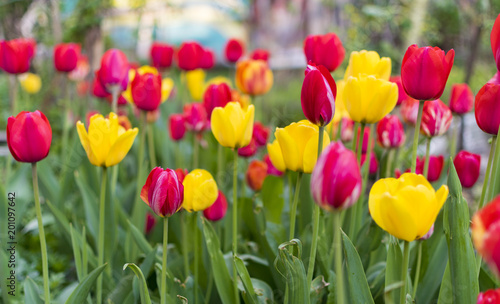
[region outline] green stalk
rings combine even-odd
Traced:
[[[224,163],[223,165],[224,159],[223,154],[224,150],[222,149],[224,149],[222,145],[218,145],[217,158],[217,183],[218,187],[222,187],[222,183],[223,171]]]
[[[193,170],[197,168],[198,168],[199,158],[199,143],[197,137],[197,133],[193,133]]]
[[[68,136],[69,128],[68,127],[70,110],[69,97],[68,81],[65,74],[63,76],[62,89],[64,92],[63,104],[64,110],[64,114],[62,129],[62,144],[63,166],[63,174],[65,174],[65,170],[67,163],[67,157],[69,154],[68,147]],[[64,175],[61,176],[64,177]]]
[[[356,145],[357,160],[358,163],[361,167],[361,159],[362,151],[364,136],[364,132],[366,125],[365,123],[361,123],[361,128],[360,132],[359,145]],[[370,150],[369,143],[368,141],[368,150]],[[355,131],[356,133],[358,132],[356,131]],[[369,137],[368,140],[369,142]]]
[[[162,304],[167,304],[167,287],[166,280],[167,258],[168,236],[168,217],[164,217],[164,221],[163,222],[164,226],[163,233],[163,249],[162,262],[161,283],[161,292],[160,296]]]
[[[297,178],[295,187],[295,191],[292,205],[290,207],[290,221],[289,236],[289,240],[293,239],[294,237],[295,230],[296,214],[298,203],[299,192],[300,192],[301,181],[303,173],[299,171]]]
[[[337,304],[344,304],[344,286],[342,268],[342,254],[341,231],[341,211],[334,211],[333,216],[334,214],[334,239],[333,241],[335,245],[335,267],[337,295]]]
[[[388,151],[388,153],[386,161],[386,171],[384,176],[385,178],[393,176],[392,175],[392,171],[393,173],[392,167],[395,153],[395,149],[391,148]]]
[[[197,223],[197,215],[195,211],[193,214],[193,223],[194,245],[194,290],[195,304],[199,303],[198,302],[198,291],[199,279],[198,281],[199,275],[199,257],[200,253],[199,244],[200,243],[199,234]]]
[[[414,281],[414,285],[412,297],[414,300],[416,295],[419,282],[419,278],[420,274],[422,257],[422,245],[423,241],[419,241],[418,244],[418,249],[417,264],[415,276]]]
[[[423,174],[426,179],[428,178],[428,173],[430,158],[430,149],[431,137],[428,137],[426,143],[426,154],[424,164],[424,169]]]
[[[401,273],[401,280],[403,283],[401,287],[400,296],[400,303],[405,303],[406,294],[407,274],[408,270],[409,258],[409,247],[410,243],[408,241],[404,241],[404,253],[402,262]]]
[[[46,304],[50,304],[49,274],[48,267],[48,261],[46,243],[44,228],[42,220],[42,215],[40,203],[39,198],[39,191],[37,173],[37,162],[32,163],[32,169],[33,187],[36,213],[38,224],[40,243],[42,258],[42,267],[44,287],[44,300]]]
[[[146,113],[143,111],[141,111],[140,116],[140,138],[138,156],[138,169],[137,173],[136,194],[133,209],[132,215],[133,223],[137,228],[141,229],[144,227],[145,213],[145,209],[141,201],[140,194],[143,184],[142,178],[142,174],[144,159],[144,154],[146,131],[147,126],[146,119]]]
[[[118,99],[119,97],[120,91],[120,87],[119,85],[115,85],[111,88],[112,98],[111,111],[114,113],[118,115],[117,112]]]
[[[357,130],[359,126],[359,123],[357,122],[355,122],[353,129],[354,136],[353,138],[351,150],[355,153],[356,153],[357,142],[358,138],[358,134]],[[358,162],[359,164],[359,161]]]
[[[460,127],[460,123],[462,120],[462,116],[456,116],[454,117],[461,120],[455,122],[454,125],[454,127],[452,133],[452,137],[450,145],[450,157],[453,158],[455,157],[456,150],[457,146],[458,130]]]
[[[489,191],[488,192],[489,194],[487,198],[488,202],[492,200],[495,193],[494,192],[496,188],[498,180],[498,176],[500,172],[498,168],[500,164],[500,153],[497,151],[500,151],[500,140],[498,140],[498,139],[500,135],[500,128],[499,128],[497,136],[495,151],[495,155],[493,160],[491,175],[490,179],[491,179]]]
[[[490,177],[491,166],[495,153],[496,141],[497,137],[493,137],[492,139],[490,151],[487,164],[485,176],[484,180],[481,194],[479,202],[478,209],[479,210],[483,207],[486,195]]]
[[[154,138],[154,134],[153,123],[148,123],[147,129],[148,141],[148,147],[149,153],[150,165],[152,168],[156,167],[156,158],[155,151]]]
[[[419,104],[417,119],[414,132],[413,146],[412,149],[412,155],[411,172],[415,173],[416,167],[416,162],[418,143],[420,128],[421,124],[424,101],[420,101]]]
[[[183,254],[184,268],[185,279],[186,281],[189,275],[189,265],[188,248],[187,244],[188,242],[183,241],[182,244],[182,252]],[[186,212],[188,211],[183,211],[181,215],[181,232],[182,240],[186,240],[187,238],[187,231]]]
[[[238,157],[237,148],[234,148],[234,154],[233,177],[233,208],[232,213],[233,211],[232,218],[232,241],[233,261],[235,261],[234,257],[238,256],[237,255],[237,226],[238,228],[237,221],[237,177]],[[233,286],[234,294],[237,304],[239,304],[239,295],[237,277],[237,271],[235,262],[233,262]]]
[[[102,174],[101,187],[100,202],[99,223],[98,246],[98,264],[99,266],[104,264],[104,244],[105,214],[105,202],[106,192],[107,172],[107,168],[102,166]],[[104,276],[100,275],[97,280],[97,296],[96,294],[98,304],[102,303],[102,285],[103,277]]]

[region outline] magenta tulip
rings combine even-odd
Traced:
[[[225,196],[222,191],[219,190],[219,192],[218,196],[216,200],[211,206],[204,210],[203,211],[204,217],[213,222],[219,221],[219,220],[223,219],[227,212],[227,206],[228,208],[227,200]]]
[[[379,122],[377,125],[377,140],[380,145],[385,148],[399,148],[404,144],[405,140],[405,133],[404,128],[402,123],[396,115],[389,114],[381,120]]]
[[[449,128],[453,117],[450,108],[440,100],[436,99],[437,100],[429,100],[425,101],[423,108],[422,116],[422,120],[420,128],[420,132],[428,137],[440,136],[446,132]]]
[[[464,188],[469,188],[473,186],[479,178],[481,158],[480,155],[471,153],[463,150],[458,153],[455,157],[454,161],[454,165],[461,183]]]
[[[129,64],[126,55],[121,51],[117,49],[111,49],[105,52],[101,60],[101,64],[99,72],[99,78],[103,86],[110,92],[110,87],[115,86],[123,86],[123,82],[128,82],[128,78]]]
[[[152,209],[154,213],[161,217],[169,217],[178,211],[182,205],[184,197],[184,186],[179,180],[175,171],[170,169],[163,169],[160,167],[155,167],[148,176],[146,183],[143,187],[140,195],[143,201]]]

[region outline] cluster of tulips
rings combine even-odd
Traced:
[[[275,129],[273,141],[266,122],[255,121],[256,111],[255,97],[266,94],[272,87],[273,75],[268,63],[269,52],[257,49],[245,58],[243,44],[235,38],[227,41],[224,59],[235,67],[234,89],[229,78],[219,77],[206,81],[204,69],[211,69],[215,62],[214,52],[194,42],[183,43],[178,50],[164,43],[153,43],[151,50],[151,66],[138,66],[130,63],[122,51],[112,48],[104,54],[91,86],[93,96],[110,100],[111,112],[105,116],[94,112],[87,115],[86,123],[76,122],[76,128],[81,144],[91,164],[102,169],[98,237],[96,244],[98,273],[94,276],[96,304],[105,301],[102,270],[109,261],[105,257],[107,181],[111,183],[112,197],[116,189],[118,166],[127,155],[139,134],[135,196],[128,230],[145,227],[148,232],[157,220],[146,207],[163,220],[163,239],[158,291],[161,303],[172,303],[166,282],[171,280],[167,265],[169,218],[180,212],[183,239],[190,233],[194,243],[194,298],[188,301],[199,302],[200,231],[204,233],[208,248],[210,230],[201,215],[210,221],[231,221],[232,252],[232,294],[223,293],[224,281],[216,279],[215,284],[223,303],[252,302],[255,293],[247,271],[239,256],[239,198],[246,190],[238,187],[238,159],[251,158],[244,180],[257,196],[269,174],[278,178],[289,177],[289,220],[288,241],[279,246],[278,266],[285,270],[287,302],[309,304],[309,294],[298,299],[291,269],[286,263],[298,263],[304,273],[306,290],[314,289],[316,275],[333,276],[336,304],[351,301],[374,302],[370,294],[354,295],[345,283],[345,277],[362,276],[361,282],[367,285],[364,272],[351,274],[353,263],[361,263],[354,248],[367,222],[373,222],[389,234],[387,270],[400,262],[401,276],[384,280],[395,285],[394,302],[405,303],[416,298],[422,260],[422,241],[432,236],[436,220],[442,208],[449,251],[449,276],[470,278],[470,297],[463,300],[467,303],[492,303],[500,299],[499,289],[480,293],[477,281],[483,258],[496,276],[500,270],[499,248],[500,196],[496,197],[500,180],[500,142],[497,138],[500,131],[500,81],[497,74],[474,96],[467,84],[453,84],[448,105],[440,100],[453,65],[454,51],[445,52],[437,47],[410,46],[403,57],[400,76],[391,77],[391,60],[371,51],[352,51],[343,79],[335,81],[331,74],[344,62],[345,50],[336,34],[308,36],[304,42],[304,53],[307,60],[301,92],[301,106],[306,119]],[[48,260],[37,179],[37,163],[48,156],[52,140],[52,128],[46,116],[39,110],[32,112],[23,111],[7,120],[7,145],[15,161],[32,164],[33,186],[41,245],[45,303],[50,303]],[[484,182],[477,212],[472,219],[472,237],[469,236],[468,208],[460,189],[473,187],[480,175],[480,156],[466,151],[455,152],[458,127],[454,127],[450,148],[451,162],[446,162],[443,155],[430,155],[431,140],[446,133],[452,122],[472,110],[474,104],[476,121],[480,129],[493,136]],[[35,92],[41,81],[34,75],[26,75],[35,52],[35,44],[33,40],[18,39],[0,42],[0,66],[7,74],[18,75],[25,90]],[[169,113],[168,128],[176,149],[176,165],[165,169],[157,166],[152,125],[160,115],[160,107],[177,90],[183,113]],[[294,247],[301,249],[300,232],[295,225],[302,181],[304,174],[310,174],[310,192],[315,203],[311,218],[312,232],[307,272]],[[89,71],[89,64],[76,43],[58,44],[54,49],[54,67],[64,78],[82,82]],[[231,219],[227,218],[228,204],[222,185],[225,148],[231,148],[234,158],[232,179]],[[200,164],[200,149],[206,149],[205,139],[211,134],[217,143],[217,172],[213,175]],[[325,270],[317,265],[319,233],[328,223],[333,225],[331,246]],[[63,164],[67,165],[68,133],[72,130],[68,112],[75,108],[66,97],[64,122],[62,128]],[[193,134],[191,171],[183,169],[180,143],[185,140],[186,131]],[[493,54],[500,71],[500,17],[496,21],[490,37]],[[400,153],[413,129],[410,164],[400,165]],[[167,76],[175,58],[181,72],[181,84],[174,90],[174,81]],[[415,279],[408,280],[411,242],[417,249]],[[140,116],[139,128],[133,127],[123,108],[130,104]],[[190,273],[187,246],[182,251],[186,280]],[[426,156],[417,156],[420,135],[425,136]],[[141,290],[142,303],[151,303],[147,286]],[[443,168],[449,168],[448,185],[443,185]],[[125,264],[131,267],[146,284],[140,269],[132,264]],[[12,111],[17,114],[15,94],[11,94]],[[457,245],[456,233],[463,233],[465,241]],[[209,252],[211,259],[217,260],[219,248]],[[458,227],[454,220],[465,219],[467,225]],[[383,152],[378,158],[375,152],[375,141]],[[146,164],[152,169],[147,177],[142,174]],[[475,263],[457,269],[456,265],[467,263],[471,258]],[[191,231],[187,225],[188,216],[195,225]],[[146,158],[146,133],[149,146]],[[7,161],[7,177],[11,169]],[[462,290],[452,290],[457,296]]]

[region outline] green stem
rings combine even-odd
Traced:
[[[199,142],[197,138],[197,133],[193,133],[193,170],[197,168],[198,168],[199,156]]]
[[[167,288],[166,279],[167,259],[168,237],[168,217],[164,217],[163,226],[163,249],[162,262],[161,283],[161,293],[160,295],[162,304],[167,304]]]
[[[412,146],[411,172],[415,173],[416,167],[416,162],[418,143],[420,128],[421,124],[424,101],[420,101],[419,104],[418,114],[414,132],[413,147]]]
[[[356,121],[353,128],[354,138],[353,136],[352,146],[351,150],[355,153],[356,153],[356,150],[358,138],[358,134],[357,130],[359,126],[359,123],[357,122]],[[359,164],[359,161],[358,162]]]
[[[68,85],[68,81],[65,74],[63,76],[62,89],[64,93],[63,101],[64,113],[62,128],[62,144],[63,166],[63,174],[65,174],[65,170],[67,163],[67,155],[69,155],[68,146],[68,136],[69,129],[68,127],[70,111],[70,105],[68,97],[69,93]],[[64,175],[61,176],[64,177]]]
[[[335,245],[335,270],[336,278],[337,304],[344,304],[344,286],[342,268],[342,256],[341,229],[341,211],[334,211],[334,239],[333,241]]]
[[[419,241],[418,244],[418,250],[417,263],[415,277],[413,283],[414,281],[414,286],[413,291],[412,298],[415,299],[419,282],[420,272],[421,268],[422,254],[422,245],[423,241]]]
[[[140,116],[140,138],[138,156],[138,168],[137,175],[136,192],[132,215],[133,223],[137,228],[141,229],[144,227],[145,213],[145,209],[142,202],[141,203],[140,193],[143,185],[142,174],[144,159],[144,154],[146,131],[147,126],[146,119],[146,113],[143,111],[141,111]],[[133,251],[135,252],[135,248]]]
[[[152,168],[156,167],[156,158],[155,151],[154,138],[154,134],[153,123],[150,124],[149,123],[147,127],[148,143],[149,157],[150,161],[150,165]]]
[[[183,241],[182,244],[183,259],[184,263],[184,269],[185,279],[186,281],[189,275],[189,263],[188,242]],[[187,223],[186,221],[187,211],[183,211],[181,215],[181,235],[183,240],[187,240]]]
[[[194,245],[194,284],[193,289],[194,287],[194,292],[195,304],[199,303],[198,302],[198,295],[199,275],[199,257],[200,253],[199,246],[200,241],[199,238],[199,233],[197,223],[197,214],[195,211],[193,214],[193,223]]]
[[[99,266],[104,264],[104,245],[105,239],[104,241],[105,217],[105,203],[106,193],[107,171],[107,167],[102,167],[101,191],[100,198],[99,226],[98,243],[98,264]],[[102,303],[102,285],[103,277],[104,276],[100,275],[97,280],[97,302],[98,304]]]
[[[386,171],[384,177],[386,178],[391,177],[393,172],[392,167],[395,153],[395,149],[391,148],[388,151],[388,153],[386,161]]]
[[[120,91],[120,87],[119,85],[115,85],[111,88],[112,98],[111,111],[114,113],[118,115],[117,112],[118,99],[119,97]]]
[[[492,165],[491,169],[490,186],[488,193],[489,193],[487,200],[488,202],[492,200],[495,193],[495,192],[499,178],[498,176],[500,172],[498,168],[499,165],[500,167],[500,151],[500,140],[498,140],[498,139],[500,135],[500,128],[499,128],[497,136],[495,151]]]
[[[481,194],[479,202],[478,209],[479,210],[483,207],[488,187],[489,183],[490,176],[491,166],[495,153],[496,142],[497,138],[493,137],[492,139],[490,151],[487,164],[485,176],[484,180]]]
[[[430,158],[430,151],[431,137],[428,137],[426,143],[426,154],[424,163],[424,167],[423,174],[426,179],[428,178],[428,173]]]
[[[38,224],[40,243],[42,258],[42,270],[43,274],[44,294],[44,299],[46,304],[50,304],[49,276],[47,251],[45,235],[44,230],[42,219],[42,215],[40,202],[39,197],[39,191],[37,173],[37,163],[32,163],[32,169],[33,187],[36,213]]]
[[[361,123],[361,128],[359,138],[359,144],[356,145],[357,160],[358,163],[361,167],[361,159],[362,151],[364,136],[364,132],[366,125],[365,123]],[[368,150],[370,150],[370,147],[368,147]],[[355,132],[357,133],[357,129]],[[368,140],[369,142],[369,137]],[[369,146],[369,143],[368,144]]]
[[[224,159],[223,154],[224,150],[222,149],[224,149],[222,145],[218,145],[217,158],[217,183],[218,187],[222,187],[223,170],[224,164],[223,165]]]
[[[452,158],[456,157],[455,156],[457,145],[458,131],[460,127],[461,118],[463,117],[459,116],[455,116],[456,119],[460,119],[460,120],[455,122],[454,125],[454,127],[452,133],[452,137],[450,145],[450,157]]]
[[[299,171],[297,178],[295,187],[295,191],[292,205],[290,207],[290,221],[289,240],[290,240],[294,238],[296,217],[296,213],[298,204],[299,191],[300,193],[301,180],[303,173]]]
[[[238,159],[238,155],[237,148],[234,148],[234,154],[233,177],[233,208],[232,213],[233,211],[232,218],[232,241],[233,261],[235,261],[234,257],[238,256],[237,255],[237,234],[238,230],[237,219],[237,175]],[[237,275],[237,271],[235,262],[233,262],[233,287],[235,299],[237,304],[239,304],[239,296]]]
[[[404,253],[402,262],[401,273],[401,280],[403,283],[401,287],[400,296],[400,303],[405,303],[406,293],[407,276],[409,260],[409,243],[408,241],[404,241]]]

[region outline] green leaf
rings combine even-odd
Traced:
[[[446,264],[446,266],[441,283],[438,300],[438,304],[452,304],[453,302],[453,295],[450,270],[450,267],[449,260]]]
[[[312,280],[310,294],[310,299],[311,303],[321,303],[321,300],[326,289],[329,285],[329,283],[325,281],[325,277],[321,275]]]
[[[235,263],[238,274],[240,277],[242,282],[245,289],[244,298],[246,303],[250,303],[255,304],[259,303],[249,274],[247,269],[244,264],[244,263],[239,257],[235,256],[234,257],[234,263]]]
[[[78,187],[81,194],[82,199],[85,212],[86,223],[89,230],[93,238],[97,239],[97,230],[99,226],[98,209],[99,200],[97,196],[93,190],[88,186],[77,170],[74,174],[75,181]]]
[[[436,223],[434,234],[431,239],[428,240],[428,245],[433,238],[440,238],[437,242],[435,246],[430,248],[430,252],[431,252],[429,264],[426,269],[422,268],[421,278],[416,297],[417,303],[431,303],[432,300],[439,288],[443,288],[444,281],[443,277],[447,263],[448,257],[446,240],[443,233],[442,235],[438,234],[437,225]]]
[[[387,256],[385,278],[385,284],[384,297],[385,303],[398,303],[400,296],[400,288],[402,284],[401,279],[401,267],[403,256],[402,252],[397,240],[393,237],[389,235],[389,246]]]
[[[26,277],[26,279],[24,283],[24,292],[25,294],[24,303],[42,304],[44,301],[40,298],[39,289],[37,285],[30,277]]]
[[[43,192],[48,194],[47,200],[48,198],[52,201],[57,201],[59,192],[60,190],[60,186],[49,162],[45,161],[46,162],[38,162],[37,164],[39,172],[43,172],[43,174],[38,174],[39,179],[41,188]]]
[[[131,221],[127,220],[129,231],[142,253],[146,254],[150,252],[154,249],[152,247],[149,243],[145,238],[143,234],[133,225]]]
[[[139,285],[141,301],[142,304],[151,304],[151,301],[146,281],[144,276],[140,268],[136,265],[132,263],[128,263],[123,266],[124,271],[127,267],[131,269],[135,274],[139,280]]]
[[[281,224],[282,222],[281,218],[284,205],[283,188],[284,190],[284,181],[282,177],[268,175],[265,179],[262,187],[261,192],[262,199],[266,221]]]
[[[74,235],[74,232],[72,224],[70,224],[70,232],[71,236],[72,246],[75,262],[75,264],[77,275],[78,280],[81,281],[83,272],[82,267],[82,262],[80,248],[81,248],[76,239]]]
[[[107,265],[108,264],[104,264],[95,269],[80,282],[76,288],[71,294],[65,304],[83,303],[86,299],[91,289],[95,285],[95,281],[104,270]]]

